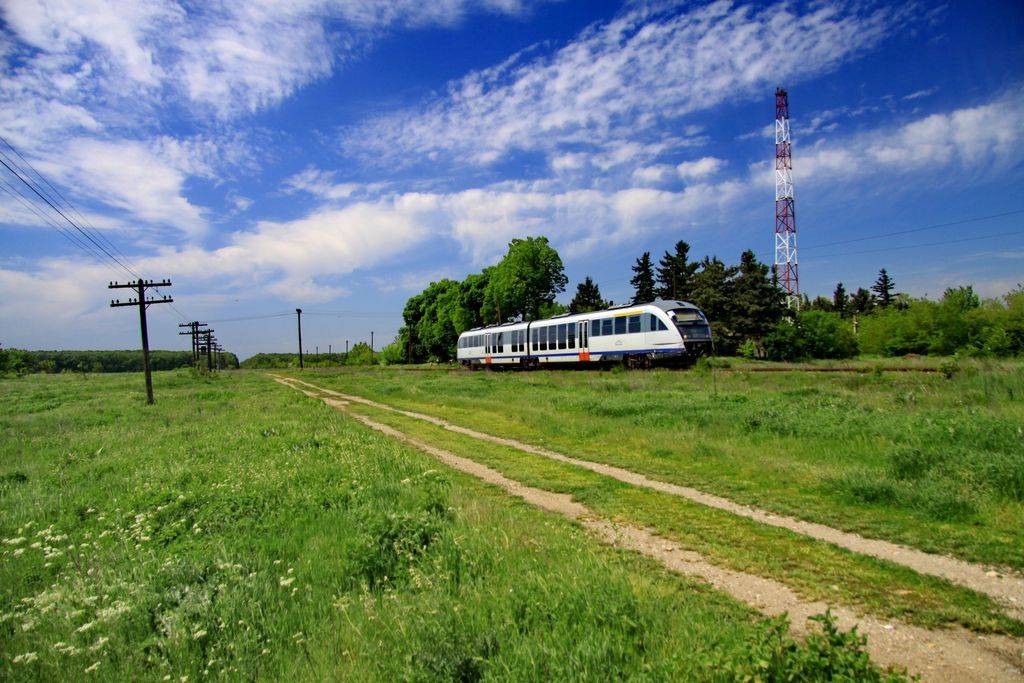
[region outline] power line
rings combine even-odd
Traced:
[[[210,320],[209,323],[221,323],[236,322],[277,318],[290,316],[294,314],[294,312],[289,312],[287,313],[248,316],[225,319]]]
[[[13,152],[17,155],[32,172],[63,201],[65,205],[79,217],[92,231],[95,235],[103,241],[121,257],[128,263],[129,269],[136,277],[141,277],[131,263],[129,258],[108,238],[92,224],[84,214],[75,206],[44,176],[4,137],[0,135],[0,140]]]
[[[96,241],[90,234],[86,232],[76,223],[69,218],[61,209],[54,205],[52,201],[39,191],[35,185],[31,183],[23,176],[12,168],[4,159],[11,160],[0,150],[0,165],[2,165],[38,196],[59,215],[73,227],[91,243],[112,260],[124,269],[129,275],[135,275],[132,270],[120,261],[103,246]]]
[[[100,262],[104,262],[93,249],[97,249],[104,255],[128,274],[138,279],[143,279],[140,273],[136,270],[128,257],[107,237],[92,224],[77,207],[48,180],[4,137],[0,135],[0,140],[61,200],[57,199],[32,179],[28,172],[4,151],[0,149],[0,163],[89,242],[87,243],[69,231],[60,227],[52,217],[46,221],[68,238],[75,237],[71,241]],[[73,220],[57,206],[62,200],[69,213],[74,213],[91,229],[91,233]],[[188,317],[171,300],[167,300],[171,309],[181,317]],[[34,212],[39,216],[43,215],[33,201]],[[116,256],[101,243],[105,243],[121,257]],[[160,293],[159,288],[154,285],[153,290]],[[94,239],[93,234],[101,241]]]
[[[20,192],[4,178],[0,177],[0,183],[3,183],[2,189],[41,219],[46,224],[57,231],[75,246],[83,250],[102,265],[110,268],[113,273],[120,276],[120,272],[112,267],[108,262],[103,260],[94,250],[89,249],[88,245],[84,243],[72,233],[63,228],[55,221],[40,210],[36,205],[24,198]]]
[[[1017,230],[1008,232],[963,238],[954,240],[950,240],[921,244],[909,245],[898,247],[888,247],[879,249],[865,250],[851,252],[847,252],[814,257],[810,260],[825,260],[831,258],[843,257],[852,255],[869,254],[897,250],[916,249],[928,247],[962,243],[966,242],[1012,236],[1024,234],[1024,230]]]
[[[907,234],[976,222],[1002,217],[1024,213],[1024,209],[1018,209],[1006,212],[982,216],[968,218],[950,222],[940,223],[912,229],[877,234],[869,236],[848,239],[810,246],[802,246],[800,251],[805,251],[809,249],[817,249],[830,246],[834,246],[880,238]]]

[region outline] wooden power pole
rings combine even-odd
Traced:
[[[119,300],[111,300],[110,307],[138,306],[139,311],[142,348],[147,398],[148,405],[154,403],[149,353],[149,346],[146,311],[149,304],[170,303],[174,300],[166,295],[158,299],[146,299],[146,292],[147,288],[170,287],[172,283],[168,280],[158,282],[140,279],[135,282],[125,283],[109,282],[108,289],[134,289],[137,293],[137,299],[129,298],[125,303]]]
[[[303,360],[302,333],[301,328],[301,320],[302,308],[296,308],[297,317],[298,335],[299,359],[300,369],[304,367]]]

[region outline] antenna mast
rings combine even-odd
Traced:
[[[791,145],[788,94],[784,88],[777,88],[775,99],[776,105],[775,138],[776,145],[775,156],[776,184],[774,271],[780,285],[786,293],[788,305],[795,308],[799,306],[799,289],[795,210],[793,191]]]

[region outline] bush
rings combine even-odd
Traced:
[[[400,342],[397,339],[390,344],[384,347],[379,354],[379,361],[385,365],[402,364],[406,362],[405,350]]]
[[[841,632],[831,611],[809,618],[820,625],[820,632],[811,632],[801,644],[790,636],[785,614],[764,621],[765,628],[760,637],[747,644],[740,653],[719,654],[720,659],[709,666],[713,675],[710,680],[761,681],[896,681],[907,680],[902,673],[882,672],[873,665],[865,649],[866,639],[854,628],[847,632]]]
[[[359,342],[353,346],[351,350],[346,357],[345,364],[350,365],[363,366],[375,364],[375,355],[369,345],[364,342]]]
[[[829,359],[842,359],[854,357],[859,351],[858,343],[848,322],[835,313],[820,311],[803,311],[798,314],[795,321],[783,321],[765,338],[765,353],[770,360],[790,361],[808,358]]]

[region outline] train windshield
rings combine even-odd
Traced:
[[[676,309],[669,312],[676,326],[684,341],[705,341],[711,338],[710,328],[706,319],[702,312],[696,309],[690,308]]]
[[[670,312],[677,326],[707,325],[707,321],[701,312],[696,309],[677,309]]]

